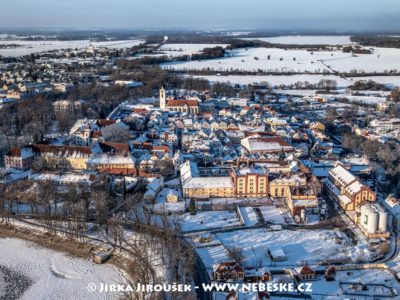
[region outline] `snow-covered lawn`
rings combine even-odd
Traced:
[[[243,218],[244,223],[246,226],[250,226],[255,225],[258,223],[258,219],[253,207],[240,207],[240,211]]]
[[[259,40],[279,44],[285,44],[308,45],[347,45],[352,43],[350,40],[350,36],[339,36],[341,35],[333,36],[326,35],[320,36],[310,36],[304,35],[302,36],[299,35],[295,36],[280,36],[276,37],[258,38],[244,38],[247,40]]]
[[[277,48],[247,48],[228,51],[229,57],[217,59],[197,61],[171,62],[162,64],[162,68],[183,70],[188,69],[210,69],[216,71],[227,71],[234,69],[245,71],[255,71],[260,70],[278,72],[327,72],[332,73],[329,66],[337,71],[348,72],[355,70],[361,70],[367,72],[381,72],[391,70],[400,70],[400,49],[384,48],[375,48],[373,54],[360,54],[354,55],[335,50],[323,51],[309,51],[301,49],[294,49],[288,50]],[[326,62],[323,65],[322,61]]]
[[[240,225],[239,220],[235,212],[227,211],[208,211],[204,212],[199,212],[195,215],[191,215],[188,213],[182,216],[182,220],[181,227],[182,232],[187,232],[195,230],[220,229],[224,227],[236,226]]]
[[[4,238],[0,240],[0,264],[10,269],[31,279],[33,283],[24,293],[21,299],[65,299],[66,295],[71,299],[118,299],[118,293],[112,294],[95,292],[89,293],[86,286],[90,283],[94,283],[99,287],[100,283],[117,284],[122,284],[126,283],[122,273],[110,265],[96,265],[86,260],[69,256],[63,253],[40,247],[32,243],[13,238]],[[0,297],[4,291],[0,289]]]
[[[325,230],[301,230],[291,231],[287,230],[277,231],[268,231],[264,229],[250,229],[233,232],[219,233],[215,235],[223,244],[228,249],[240,249],[243,256],[243,265],[246,267],[267,267],[283,265],[297,265],[307,262],[311,264],[327,259],[350,257],[354,259],[361,258],[365,258],[369,253],[366,245],[362,246],[343,246],[335,242],[335,235],[333,231]],[[287,261],[272,263],[267,253],[268,248],[276,249],[281,248],[287,257]]]
[[[0,55],[8,57],[17,57],[23,55],[28,55],[32,53],[36,53],[49,51],[54,50],[66,49],[73,48],[71,49],[79,48],[77,49],[85,48],[91,46],[95,47],[116,48],[129,48],[144,42],[143,40],[123,40],[115,41],[93,42],[86,40],[60,41],[35,41],[13,40],[0,40],[0,45],[8,45],[12,44],[21,45],[21,47],[12,48],[8,49],[0,49]]]
[[[275,224],[284,224],[285,222],[283,215],[283,212],[278,208],[274,206],[261,206],[260,209],[265,221],[267,222],[271,222]]]

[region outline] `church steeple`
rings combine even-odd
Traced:
[[[163,85],[160,90],[160,109],[165,110],[166,108],[166,91]]]

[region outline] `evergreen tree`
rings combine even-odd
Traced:
[[[189,207],[189,211],[190,215],[195,215],[196,213],[196,207],[195,202],[193,198],[190,199]]]

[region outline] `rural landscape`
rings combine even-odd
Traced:
[[[400,28],[339,30],[313,28],[309,29],[227,26],[221,29],[161,28],[154,29],[70,28],[57,29],[50,23],[47,28],[0,28],[0,299],[193,299],[212,300],[311,299],[400,299]]]

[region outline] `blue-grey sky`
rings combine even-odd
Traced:
[[[394,0],[143,0],[3,0],[1,4],[0,27],[49,27],[104,28],[108,27],[119,28],[155,28],[172,29],[176,28],[201,29],[256,28],[265,29],[310,29],[321,30],[325,29],[342,30],[400,30],[400,0]]]

